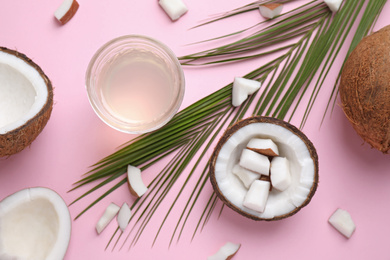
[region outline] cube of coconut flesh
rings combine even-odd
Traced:
[[[270,163],[270,162],[267,156],[260,154],[248,149],[244,149],[242,152],[239,163],[240,166],[247,169],[263,175],[269,175]]]
[[[79,5],[77,1],[75,0],[64,0],[60,6],[57,9],[54,14],[54,15],[59,22],[63,25],[67,23],[75,14],[77,11],[79,7]]]
[[[120,207],[114,203],[110,203],[101,217],[98,222],[96,226],[97,233],[100,234],[114,218],[116,216],[120,209]]]
[[[236,254],[239,249],[241,245],[242,244],[237,244],[229,242],[226,243],[226,244],[221,247],[218,251],[218,252],[213,255],[208,257],[207,260],[226,260],[230,259]]]
[[[278,3],[270,3],[268,4],[260,5],[259,8],[260,13],[263,17],[267,19],[271,19],[281,14],[283,7],[283,5]]]
[[[261,180],[255,180],[250,187],[247,193],[246,194],[243,202],[243,206],[258,212],[264,212],[268,198],[269,194],[270,186],[270,182]]]
[[[141,175],[141,171],[139,168],[129,165],[128,166],[127,176],[130,192],[131,194],[137,197],[141,197],[148,189],[144,183],[143,182]]]
[[[284,191],[285,190],[290,186],[291,182],[291,176],[289,167],[289,163],[287,159],[283,157],[274,157],[271,162],[270,173],[270,177],[272,185],[272,187],[280,191]]]
[[[315,148],[308,138],[298,129],[287,122],[275,118],[265,117],[251,117],[240,121],[228,128],[216,146],[210,161],[210,180],[216,193],[223,201],[229,207],[246,217],[257,220],[279,220],[294,215],[309,203],[317,188],[318,182],[318,157]],[[269,193],[265,208],[263,212],[259,212],[262,207],[257,206],[259,211],[251,209],[243,205],[245,198],[249,201],[251,196],[247,188],[239,181],[237,176],[233,172],[233,168],[237,162],[242,167],[252,171],[259,173],[256,163],[263,160],[266,165],[271,164],[268,157],[257,153],[246,148],[250,140],[254,138],[261,138],[270,139],[277,145],[279,152],[279,157],[286,157],[288,161],[291,178],[291,182],[287,190],[281,191],[274,189]],[[260,181],[263,181],[268,176],[271,182],[267,182],[267,187],[272,187],[272,170],[271,168],[269,174],[260,176]],[[251,158],[254,156],[261,156],[259,160]],[[256,185],[259,180],[255,180],[252,185]],[[267,188],[262,191],[267,194]],[[253,168],[249,167],[252,164]]]
[[[119,211],[117,216],[117,220],[119,227],[122,231],[123,232],[127,226],[129,222],[132,215],[131,210],[127,203],[123,203],[123,204]]]
[[[324,0],[324,1],[332,12],[337,12],[339,9],[341,5],[342,1],[343,0]]]
[[[258,81],[239,77],[235,77],[234,80],[232,90],[232,105],[236,107],[241,105],[248,97],[248,96],[253,94],[258,90],[260,89],[261,85],[262,84]]]
[[[237,164],[233,167],[232,171],[234,175],[235,174],[237,176],[247,189],[249,189],[249,188],[254,181],[260,178],[260,174],[254,172],[246,169]]]
[[[279,155],[279,153],[277,145],[270,139],[253,138],[253,139],[250,140],[247,145],[247,148],[251,150],[264,155],[273,157]]]
[[[348,211],[341,209],[337,209],[331,216],[328,221],[333,227],[346,237],[349,238],[351,237],[356,228],[355,224],[351,217],[351,216]]]
[[[180,0],[160,0],[159,3],[159,4],[171,19],[172,20],[174,21],[178,19],[188,11],[188,9],[184,2]]]

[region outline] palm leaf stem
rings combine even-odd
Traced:
[[[296,102],[292,115],[318,71],[320,75],[310,100],[310,108],[318,94],[319,89],[330,68],[328,64],[334,62],[334,58],[339,52],[342,43],[347,35],[338,32],[339,28],[343,31],[350,27],[360,10],[355,9],[361,1],[346,0],[342,9],[353,9],[355,13],[339,12],[330,24],[330,13],[322,2],[317,0],[310,3],[319,7],[307,6],[300,11],[309,10],[314,15],[301,20],[297,17],[287,18],[285,22],[270,26],[261,32],[264,36],[266,32],[273,37],[267,41],[275,43],[282,43],[281,35],[295,35],[288,33],[292,24],[299,25],[302,31],[296,30],[296,37],[302,36],[297,45],[289,44],[289,51],[258,69],[245,76],[263,82],[268,81],[267,85],[261,94],[254,111],[262,115],[268,107],[267,114],[273,113],[276,117],[284,118],[294,102]],[[135,202],[132,207],[138,211],[146,200],[152,198],[138,218],[139,228],[130,246],[137,243],[146,226],[167,194],[181,174],[208,139],[216,127],[216,122],[225,115],[224,108],[228,111],[232,111],[231,103],[231,91],[232,83],[225,87],[204,98],[178,113],[166,126],[157,131],[137,138],[117,153],[103,159],[90,173],[84,184],[103,178],[104,184],[95,186],[91,192],[108,184],[108,179],[114,180],[122,175],[117,172],[127,165],[133,158],[138,158],[137,164],[147,168],[157,162],[153,160],[157,155],[159,159],[166,157],[170,153],[179,149],[178,153],[156,177],[153,181],[153,187],[154,195]],[[148,150],[155,137],[161,138],[161,145],[167,136],[174,137],[180,137],[180,141],[168,148]],[[209,219],[217,201],[216,194],[212,194],[194,232],[194,236],[204,219],[203,226]],[[203,107],[209,121],[204,121],[195,132],[185,126],[192,122],[193,115]],[[208,174],[207,165],[198,180],[196,187],[191,194],[191,199],[196,193],[195,201],[206,182]],[[125,183],[124,178],[102,195],[77,216],[78,217],[103,198]],[[248,38],[250,43],[238,42],[239,48],[253,51],[253,44],[259,35],[255,34]],[[385,1],[381,1],[376,4],[371,0],[368,4],[367,10],[380,11]],[[184,212],[188,209],[187,214],[181,227],[180,236],[195,202],[188,208],[188,202],[178,223],[182,221]],[[244,110],[238,109],[231,122],[238,120],[245,115]],[[177,200],[178,196],[166,215],[153,243],[155,242],[161,229]],[[247,109],[254,99],[254,94],[243,107]],[[296,72],[291,85],[287,90],[288,79]],[[190,174],[194,173],[199,164],[197,161]],[[237,54],[232,46],[215,49],[223,50],[230,48]],[[171,133],[179,123],[183,125],[176,128],[177,132]],[[138,155],[131,155],[135,148]],[[196,59],[208,58],[207,54],[203,57],[197,57]],[[303,65],[295,70],[299,63]],[[374,15],[373,23],[378,18]],[[176,235],[177,226],[172,237]],[[144,152],[146,157],[139,156]],[[371,24],[365,28],[373,28]],[[249,59],[257,55],[249,55]],[[311,40],[311,46],[306,49]],[[184,182],[188,183],[190,176]],[[318,31],[313,37],[314,30]],[[279,27],[279,34],[275,33]],[[271,80],[267,80],[271,73]],[[279,70],[283,63],[283,69]],[[205,102],[209,104],[204,106]],[[325,65],[321,66],[324,61]]]

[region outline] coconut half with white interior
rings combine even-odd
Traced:
[[[255,220],[264,220],[268,221],[284,219],[295,214],[310,202],[317,188],[319,178],[318,171],[318,157],[314,145],[301,131],[294,126],[284,121],[275,118],[258,116],[248,118],[240,121],[228,128],[217,144],[210,160],[210,179],[217,196],[228,206],[242,215]],[[278,157],[286,158],[289,172],[288,185],[281,190],[272,187],[272,157],[266,156],[269,161],[269,172],[258,173],[259,177],[249,189],[242,182],[233,171],[236,165],[240,165],[244,150],[248,152],[247,145],[252,139],[260,139],[271,140],[278,147]],[[259,187],[265,190],[248,191]],[[256,170],[252,166],[251,170]]]
[[[67,205],[61,197],[57,193],[50,189],[42,187],[35,187],[21,190],[7,197],[0,202],[0,259],[5,260],[59,260],[63,259],[67,250],[71,234],[71,219]]]
[[[23,54],[0,46],[0,157],[8,156],[19,152],[31,144],[41,132],[50,118],[53,104],[53,91],[51,82],[39,66]]]

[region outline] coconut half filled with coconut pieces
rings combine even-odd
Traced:
[[[293,215],[309,203],[317,188],[318,180],[318,157],[312,142],[298,129],[289,123],[275,118],[258,116],[248,118],[238,122],[227,129],[217,144],[210,161],[210,179],[215,192],[222,201],[228,206],[242,215],[255,220],[265,220],[269,221],[282,219]],[[263,155],[256,152],[263,149],[256,149],[248,148],[248,144],[254,140],[267,140],[261,143],[273,143],[276,156]],[[243,175],[237,175],[237,167],[242,168],[242,172],[253,172],[244,180]],[[255,167],[258,162],[262,164],[260,172]],[[247,184],[248,178],[253,184]],[[277,186],[276,181],[284,185]],[[253,154],[253,162],[251,157],[246,156]],[[273,188],[273,178],[276,182]],[[246,165],[251,166],[246,169]],[[282,171],[287,171],[287,175]],[[276,158],[280,160],[272,160]]]
[[[50,81],[39,66],[23,54],[6,48],[0,47],[0,157],[4,156],[8,156],[19,152],[31,144],[43,129],[50,117],[53,104],[53,89]]]
[[[21,190],[9,196],[0,202],[0,259],[5,260],[59,260],[63,259],[67,250],[71,233],[71,220],[68,208],[64,201],[57,193],[50,189],[41,187],[35,187]]]

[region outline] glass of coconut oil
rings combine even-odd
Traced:
[[[89,64],[86,75],[86,88],[91,105],[98,116],[108,125],[120,131],[133,134],[150,132],[163,126],[171,119],[178,110],[183,100],[185,85],[183,70],[175,54],[164,44],[152,38],[140,35],[128,35],[111,40],[100,48],[94,55]]]

